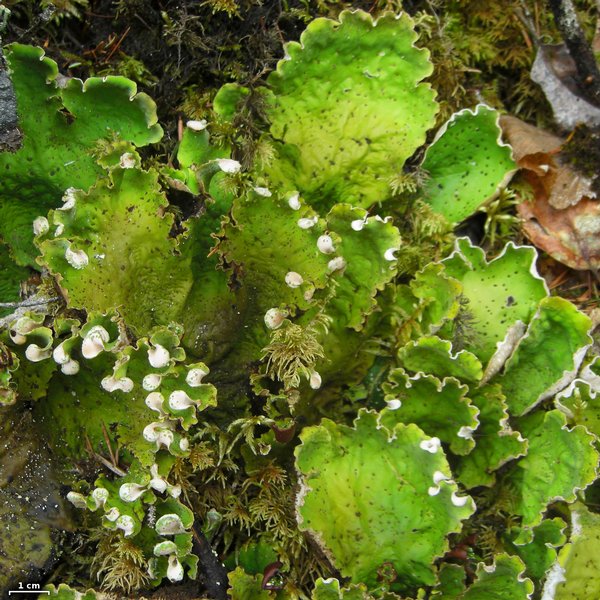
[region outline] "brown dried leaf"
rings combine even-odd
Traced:
[[[535,199],[530,202],[524,202],[518,206],[518,212],[523,220],[522,227],[525,234],[536,246],[544,250],[559,262],[577,270],[598,269],[600,265],[600,201],[588,198],[584,198],[575,205],[564,209],[553,208],[546,199],[543,189],[537,189]]]
[[[561,163],[560,150],[564,140],[510,116],[502,116],[501,121],[502,130],[513,148],[513,154],[518,165],[523,171],[534,192],[534,200],[522,203],[518,207],[519,214],[523,220],[522,227],[525,234],[536,246],[544,250],[559,262],[577,270],[597,269],[600,265],[600,202],[595,200],[596,194],[591,189],[591,182],[568,165]]]
[[[553,208],[562,209],[576,204],[583,198],[593,198],[597,195],[591,189],[591,182],[568,165],[562,163],[559,152],[564,139],[537,128],[511,116],[502,116],[501,121],[501,126],[505,135],[513,148],[513,154],[519,167],[529,171],[538,177],[544,189],[548,202]]]

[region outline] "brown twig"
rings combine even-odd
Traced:
[[[101,455],[97,453],[93,450],[92,445],[86,433],[85,435],[86,449],[89,454],[96,460],[112,472],[119,476],[124,477],[127,473],[113,464],[108,460]]]

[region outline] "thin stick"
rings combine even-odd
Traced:
[[[100,455],[93,450],[90,441],[86,433],[85,437],[86,445],[88,453],[96,460],[99,462],[112,472],[119,476],[124,477],[126,474],[126,472],[122,470]]]
[[[51,297],[53,298],[41,299],[31,299],[25,300],[18,302],[0,302],[0,308],[4,308],[15,309],[19,308],[26,307],[38,306],[52,303],[59,300],[59,297]]]
[[[575,63],[577,70],[580,90],[590,102],[596,106],[600,107],[600,72],[591,48],[585,37],[577,16],[572,0],[547,0],[554,15],[555,22]]]
[[[106,427],[103,421],[102,423],[102,427],[103,435],[112,463],[115,467],[118,467],[118,461],[113,452],[112,448]]]

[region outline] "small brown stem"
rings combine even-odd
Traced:
[[[116,456],[112,449],[110,438],[108,432],[104,423],[102,423],[103,436],[108,449],[109,454],[113,465],[117,468],[119,468],[118,461],[118,456]]]
[[[600,72],[592,50],[585,37],[577,16],[572,0],[547,0],[555,18],[555,22],[575,63],[577,70],[579,87],[581,92],[590,103],[600,107]]]
[[[109,470],[117,475],[122,477],[126,475],[126,472],[122,470],[100,455],[94,451],[90,441],[86,433],[85,435],[86,449],[89,454],[96,460],[103,465]]]

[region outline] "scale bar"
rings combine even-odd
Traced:
[[[26,593],[35,594],[45,594],[50,595],[50,591],[46,590],[12,590],[8,592],[9,596],[13,594],[28,594]]]

